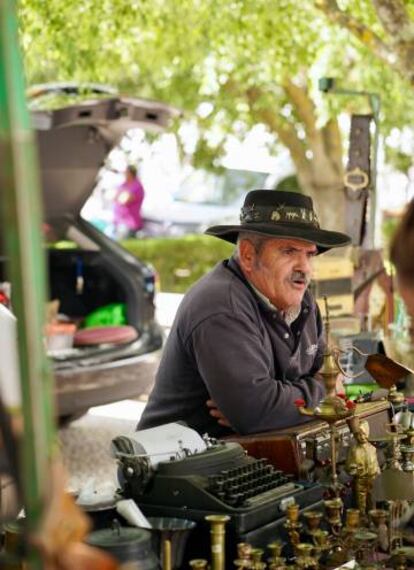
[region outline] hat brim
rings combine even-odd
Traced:
[[[242,225],[220,225],[209,227],[205,233],[235,244],[239,233],[242,232],[248,232],[257,233],[271,237],[288,239],[289,238],[297,239],[309,242],[316,245],[320,254],[333,248],[345,246],[351,244],[351,238],[347,235],[342,233],[310,227],[308,224],[276,223],[269,224],[263,223],[249,223]]]

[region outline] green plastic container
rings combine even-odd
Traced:
[[[99,308],[90,313],[84,318],[83,327],[86,328],[101,326],[121,326],[127,324],[126,311],[126,305],[123,303],[112,303]]]

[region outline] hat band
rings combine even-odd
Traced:
[[[253,206],[246,206],[241,209],[240,219],[241,223],[297,223],[308,224],[315,228],[319,229],[320,225],[316,213],[311,209],[289,206],[283,206],[276,208],[269,206]]]

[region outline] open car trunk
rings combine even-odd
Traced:
[[[125,320],[119,324],[129,325],[137,331],[137,338],[131,342],[119,345],[104,342],[89,346],[80,346],[62,350],[50,350],[49,354],[55,362],[55,369],[72,368],[80,363],[84,367],[98,358],[101,363],[122,358],[132,354],[137,355],[159,348],[162,343],[162,333],[155,319],[154,295],[155,291],[154,274],[152,270],[131,255],[84,220],[78,219],[69,226],[68,234],[76,237],[87,245],[87,249],[78,246],[62,249],[50,248],[48,252],[49,289],[51,301],[58,301],[60,314],[81,328],[87,324],[87,317],[93,312],[106,307],[116,305],[120,306]]]
[[[132,328],[134,340],[122,342],[99,342],[86,346],[77,346],[48,350],[54,368],[58,412],[61,417],[74,416],[91,407],[141,395],[151,385],[158,362],[158,350],[162,345],[162,332],[154,317],[155,272],[79,216],[80,211],[95,187],[96,177],[108,154],[128,129],[140,127],[151,130],[162,130],[177,111],[161,103],[139,99],[112,96],[108,99],[93,100],[52,110],[36,110],[32,112],[33,125],[37,135],[43,196],[44,221],[49,243],[47,249],[50,301],[56,300],[60,303],[58,311],[69,325],[80,328],[84,325],[85,317],[95,310],[115,303],[125,307],[125,325]],[[69,249],[59,249],[52,244],[63,239],[75,244]],[[2,280],[6,278],[5,261],[2,257],[0,272]],[[56,326],[62,324],[60,318]]]

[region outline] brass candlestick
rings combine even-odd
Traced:
[[[237,568],[241,570],[250,570],[252,567],[252,560],[240,559],[239,558],[234,560],[234,564],[236,567]]]
[[[252,560],[252,564],[251,566],[252,570],[263,570],[266,568],[266,564],[262,561],[263,553],[264,555],[264,550],[259,548],[253,548],[252,551],[251,556]]]
[[[384,509],[373,509],[369,511],[369,517],[372,523],[374,530],[378,536],[378,541],[380,549],[384,552],[389,552],[390,538],[389,529],[387,524],[389,516],[389,512]]]
[[[336,537],[340,535],[340,533],[342,526],[342,518],[343,502],[339,497],[335,497],[335,498],[324,501],[324,505],[326,510],[326,517],[331,529],[331,534]]]
[[[286,512],[287,518],[290,523],[297,523],[299,519],[299,505],[296,503],[292,503],[287,506]]]
[[[189,561],[189,566],[190,566],[192,570],[207,570],[208,566],[208,564],[207,560],[203,559],[194,559]]]
[[[315,546],[315,551],[319,557],[323,555],[330,550],[331,546],[329,531],[321,529],[317,529],[312,532],[312,539]]]
[[[320,511],[308,510],[303,513],[303,517],[305,518],[307,526],[307,534],[312,535],[317,529],[318,531],[323,515],[324,514]]]
[[[330,343],[330,327],[328,305],[325,297],[326,322],[325,325],[326,341],[326,349],[323,358],[323,363],[319,374],[322,378],[325,387],[326,395],[315,408],[306,408],[304,400],[296,400],[295,403],[302,415],[307,415],[324,421],[329,425],[331,454],[331,470],[332,488],[335,496],[339,496],[339,489],[336,463],[337,459],[336,440],[336,429],[335,424],[340,420],[351,417],[354,413],[355,403],[346,400],[345,395],[340,396],[336,394],[336,385],[338,374],[344,372],[339,364],[338,350],[335,352]]]
[[[320,511],[316,511],[310,510],[304,512],[303,515],[306,521],[307,527],[306,534],[310,537],[315,548],[315,553],[318,558],[323,555],[326,551],[330,549],[330,539],[328,531],[320,528],[320,524],[324,514]]]
[[[405,430],[406,438],[406,439],[405,443],[410,446],[413,446],[414,444],[414,429],[413,427],[409,427],[409,428]]]
[[[206,515],[205,520],[210,523],[211,529],[210,528],[211,544],[211,570],[225,570],[225,525],[230,519],[230,517],[226,515]]]
[[[172,564],[171,543],[171,539],[169,535],[168,534],[162,537],[162,569],[165,570],[172,570]]]
[[[366,566],[372,563],[374,559],[376,543],[377,543],[377,534],[369,530],[362,528],[357,531],[354,536],[355,549],[356,553],[356,559],[361,566]]]
[[[402,466],[402,470],[408,472],[413,472],[414,470],[414,446],[412,445],[401,445],[400,449],[403,457]]]
[[[252,548],[251,544],[243,542],[237,544],[237,550],[238,558],[240,559],[251,560],[251,553],[253,548]]]
[[[242,542],[237,544],[237,558],[234,562],[235,566],[241,570],[246,570],[252,568],[252,560],[251,556],[253,548],[249,543]]]
[[[288,533],[290,542],[293,547],[300,542],[300,536],[299,531],[303,525],[298,521],[299,517],[299,505],[295,503],[288,505],[286,511],[287,519],[284,525]]]
[[[298,569],[309,570],[316,570],[318,567],[318,562],[312,555],[312,553],[315,553],[315,549],[314,545],[307,543],[300,543],[295,546],[296,561],[296,565]]]
[[[237,558],[234,562],[238,567],[243,568],[251,568],[251,554],[253,549],[250,543],[241,542],[237,544]]]
[[[286,567],[285,566],[286,560],[281,555],[284,544],[278,541],[276,541],[269,544],[268,546],[271,556],[267,559],[269,568],[274,570]]]
[[[407,556],[403,548],[401,548],[393,552],[390,560],[391,566],[394,570],[406,570],[409,568],[407,560]]]
[[[352,508],[348,508],[346,511],[345,518],[345,528],[351,531],[355,530],[355,529],[359,528],[360,524],[360,513],[359,509]]]
[[[373,438],[370,438],[370,442],[377,446],[386,445],[384,452],[386,456],[385,461],[384,469],[398,470],[402,470],[401,461],[401,440],[405,439],[406,435],[403,431],[403,427],[399,424],[390,423],[386,425],[389,429],[385,430],[387,435]]]

